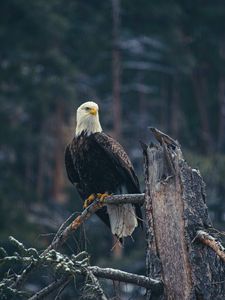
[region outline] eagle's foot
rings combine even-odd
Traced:
[[[113,194],[103,193],[104,194],[98,193],[97,195],[97,199],[98,198],[100,202],[104,202],[104,199],[107,198],[107,197],[112,195]]]
[[[83,207],[85,209],[95,200],[96,196],[95,194],[91,194],[84,202]]]
[[[100,193],[96,193],[98,194],[92,194],[84,201],[83,208],[86,209],[96,198],[100,201],[98,202],[102,202],[103,203],[105,198],[113,194],[103,193],[104,194]]]

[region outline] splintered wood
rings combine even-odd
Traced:
[[[150,128],[155,140],[155,145],[152,142],[150,146],[142,145],[144,153],[145,163],[145,170],[146,192],[145,200],[146,216],[146,234],[147,246],[146,263],[148,275],[152,278],[157,279],[162,279],[164,286],[164,294],[162,298],[151,291],[147,291],[147,299],[171,299],[175,300],[220,299],[225,299],[225,254],[224,249],[218,241],[207,233],[208,229],[213,228],[208,216],[208,209],[206,204],[205,185],[198,170],[191,168],[184,159],[178,143],[165,134],[154,128]]]
[[[181,195],[181,189],[179,177],[174,174],[174,168],[176,173],[177,171],[178,165],[173,165],[173,169],[169,167],[172,161],[168,162],[164,153],[164,149],[162,148],[155,151],[155,148],[148,148],[147,153],[149,164],[148,180],[149,184],[147,192],[149,195],[149,203],[146,203],[146,210],[150,212],[151,216],[147,217],[153,228],[154,238],[150,244],[156,251],[161,263],[161,272],[166,296],[170,299],[191,299],[192,290],[191,269],[188,257],[187,249],[185,243],[184,226],[183,213],[184,207]]]

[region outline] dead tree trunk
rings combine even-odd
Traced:
[[[145,206],[146,210],[147,244],[147,256],[146,260],[148,276],[155,279],[162,279],[164,286],[164,295],[153,294],[150,290],[147,295],[147,299],[177,299],[181,300],[188,299],[225,299],[225,264],[223,260],[224,250],[220,244],[215,240],[213,240],[214,249],[205,239],[201,240],[200,236],[203,230],[206,235],[213,230],[208,216],[208,212],[205,200],[205,185],[198,171],[190,167],[184,160],[180,147],[173,140],[159,132],[153,130],[156,138],[160,142],[156,145],[146,146],[144,150],[145,162],[146,186]],[[213,239],[210,235],[209,240]]]

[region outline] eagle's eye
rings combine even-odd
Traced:
[[[85,107],[85,110],[88,111],[90,110],[90,107]]]

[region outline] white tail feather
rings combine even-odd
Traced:
[[[135,209],[132,204],[125,204],[121,205],[107,205],[107,209],[109,216],[111,226],[111,230],[113,234],[120,238],[128,236],[132,236],[131,235],[138,224],[137,219],[135,213]]]

